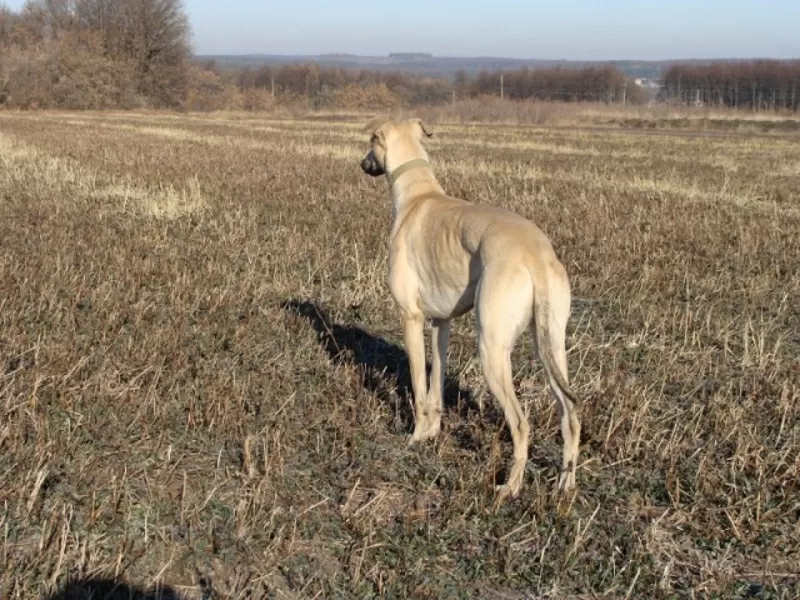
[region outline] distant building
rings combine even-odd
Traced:
[[[659,82],[655,80],[646,78],[636,78],[634,81],[636,85],[645,88],[658,89],[660,86]]]

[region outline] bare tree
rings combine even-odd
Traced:
[[[126,0],[109,9],[107,0],[99,0],[110,12],[110,29],[120,38],[109,44],[120,57],[132,61],[139,92],[162,106],[178,104],[186,89],[186,66],[191,54],[190,31],[187,17],[181,0]]]
[[[191,55],[190,30],[182,0],[77,0],[76,12],[87,27],[101,34],[106,55],[112,60],[128,62],[133,70],[136,87],[139,93],[157,104],[168,106],[178,104],[186,91],[187,64]]]
[[[130,99],[136,97],[134,103],[167,106],[178,106],[186,96],[189,61],[191,52],[188,20],[181,0],[28,0],[17,14],[0,7],[0,66],[5,99],[12,97],[23,106],[57,106],[88,107],[131,104]],[[14,65],[7,64],[12,56]]]
[[[0,4],[0,48],[7,47],[11,42],[11,36],[13,25],[14,13],[4,5]]]
[[[470,95],[496,94],[502,77],[503,96],[512,99],[537,99],[541,100],[622,102],[627,85],[626,78],[622,72],[611,66],[579,68],[577,69],[556,67],[537,69],[524,68],[512,71],[498,72],[481,72],[473,81],[464,75],[460,79],[460,86]],[[628,91],[628,101],[635,102],[641,99]]]
[[[800,61],[759,60],[738,62],[721,62],[699,65],[676,64],[669,67],[664,74],[664,82],[661,94],[663,100],[688,105],[693,103],[728,107],[747,108],[751,110],[800,110],[797,93],[800,82]]]

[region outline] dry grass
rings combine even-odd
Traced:
[[[720,107],[689,107],[672,105],[660,102],[637,105],[608,104],[601,102],[583,102],[569,103],[554,101],[520,100],[502,100],[494,95],[460,100],[452,104],[419,107],[415,112],[432,122],[528,124],[543,126],[601,126],[639,129],[696,130],[755,132],[780,132],[797,134],[800,130],[800,115],[793,112],[778,113],[771,111],[758,112]]]
[[[553,495],[561,449],[555,412],[527,337],[514,356],[517,380],[534,436],[524,492],[494,514],[492,484],[503,477],[510,450],[503,419],[490,401],[482,419],[474,406],[481,384],[470,317],[453,328],[444,433],[434,443],[408,449],[404,437],[411,427],[407,369],[397,316],[385,284],[389,208],[385,184],[361,175],[357,159],[367,146],[354,122],[227,115],[0,113],[0,565],[0,598],[35,598],[77,577],[123,577],[143,588],[164,583],[190,598],[480,597],[485,598],[796,598],[800,590],[800,146],[791,135],[766,137],[462,125],[440,126],[430,152],[444,188],[470,200],[507,206],[535,220],[550,235],[571,276],[575,301],[569,339],[573,385],[585,400],[586,436],[574,499]]]

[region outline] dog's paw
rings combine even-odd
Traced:
[[[494,504],[495,513],[502,503],[510,497],[515,498],[518,496],[520,487],[508,484],[504,484],[502,485],[496,485],[495,490],[496,494]]]
[[[559,481],[558,487],[560,491],[567,492],[575,489],[576,481],[575,477],[575,473],[572,469],[562,472]]]
[[[411,446],[426,440],[428,438],[419,428],[415,428],[414,433],[408,438],[407,443],[408,446]]]
[[[418,423],[409,439],[407,443],[409,446],[435,437],[439,434],[441,427],[439,422],[435,422],[433,423]]]
[[[418,434],[416,430],[408,439],[407,444],[409,446],[426,441],[435,437],[438,433],[438,431],[432,429],[428,429],[422,433]]]
[[[494,501],[495,507],[499,506],[510,497],[515,498],[519,495],[519,491],[522,486],[520,482],[516,482],[512,483],[505,483],[502,485],[497,485],[493,487],[496,495]]]

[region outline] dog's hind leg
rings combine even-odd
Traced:
[[[527,272],[515,273],[504,269],[485,273],[478,290],[476,308],[478,324],[478,343],[482,366],[488,387],[502,408],[513,440],[513,461],[505,485],[498,486],[497,505],[508,496],[516,497],[521,487],[528,455],[530,427],[514,391],[511,354],[518,336],[528,323],[531,311],[532,286]]]
[[[581,428],[578,399],[569,387],[567,368],[566,341],[566,326],[570,310],[570,301],[569,288],[561,282],[553,282],[550,292],[544,300],[539,301],[535,316],[534,333],[538,340],[538,353],[544,365],[551,392],[556,400],[563,439],[563,452],[562,471],[559,481],[559,489],[569,490],[575,487]]]
[[[564,444],[563,451],[562,471],[559,481],[559,488],[563,490],[569,490],[575,487],[576,479],[576,472],[579,450],[581,426],[578,414],[578,408],[575,404],[560,387],[553,377],[548,374],[551,392],[557,398],[562,435]],[[565,326],[554,323],[550,338],[556,362],[564,380],[568,383],[566,350],[565,345]]]
[[[497,503],[501,502],[508,496],[516,497],[521,487],[528,455],[528,450],[530,426],[514,392],[512,377],[510,354],[508,350],[500,346],[488,344],[482,341],[480,345],[481,358],[485,377],[489,388],[503,409],[513,442],[513,461],[505,484],[497,487]]]

